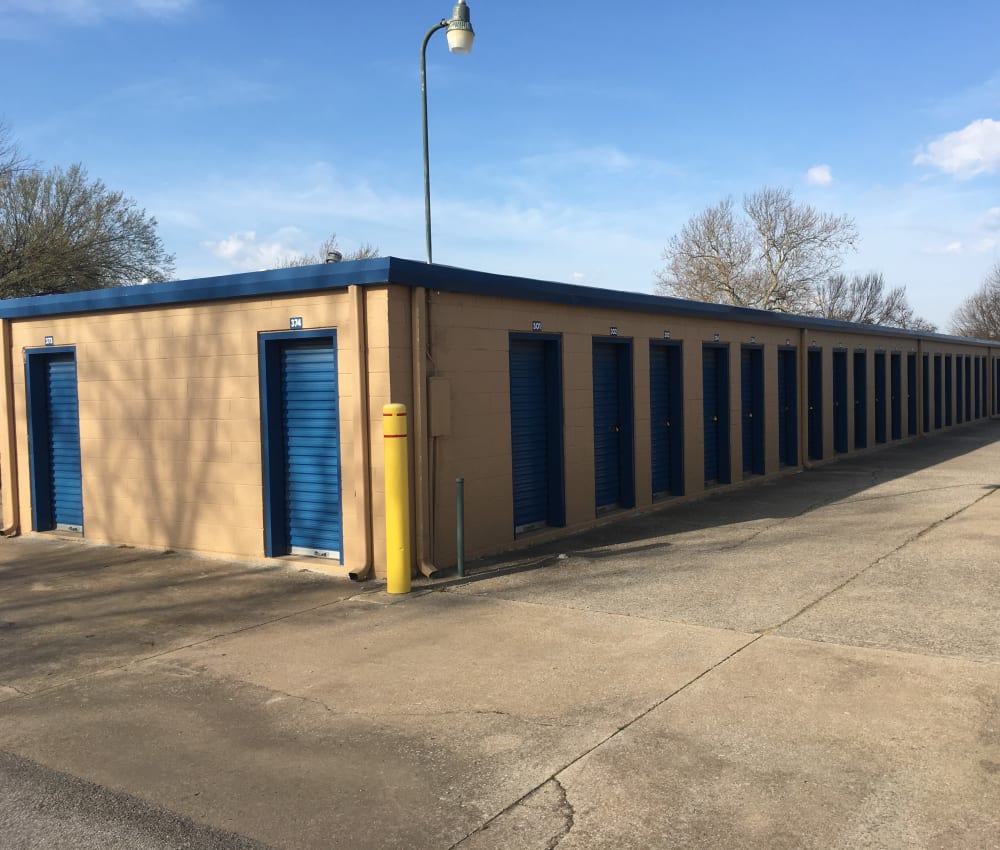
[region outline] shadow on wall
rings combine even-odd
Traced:
[[[217,357],[203,356],[194,337],[185,356],[163,358],[158,350],[145,351],[144,345],[159,345],[159,339],[137,341],[136,358],[123,370],[119,362],[97,358],[79,363],[84,464],[84,524],[89,538],[212,552],[255,553],[246,543],[252,538],[259,548],[262,535],[260,508],[261,469],[256,351]],[[88,516],[95,524],[88,531]]]

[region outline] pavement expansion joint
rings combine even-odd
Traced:
[[[550,782],[555,782],[575,822],[575,811],[566,797],[566,791],[558,777],[571,767],[590,755],[660,707],[743,652],[764,636],[756,633],[746,642],[656,702],[644,709],[593,745],[589,746],[515,800],[450,846],[447,850],[456,850],[466,841],[474,835],[488,828],[501,817],[516,808]],[[558,838],[554,844],[549,844],[547,850],[555,847],[569,832],[572,827],[572,821],[569,826]]]
[[[931,523],[917,532],[889,551],[884,553],[867,565],[863,567],[838,585],[826,592],[780,623],[761,630],[758,634],[763,635],[768,634],[787,625],[850,584],[889,558],[982,501],[997,492],[996,488],[992,488],[978,497],[947,515]]]

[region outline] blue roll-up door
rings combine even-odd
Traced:
[[[965,421],[964,384],[964,374],[963,359],[960,355],[955,358],[956,372],[956,423],[961,424]]]
[[[833,356],[833,392],[834,414],[834,451],[840,453],[848,452],[848,394],[847,371],[847,351],[834,351]]]
[[[789,349],[778,350],[778,419],[779,461],[782,466],[797,466],[799,462],[798,455],[798,433],[797,370],[796,351]]]
[[[285,495],[288,541],[290,553],[340,557],[342,546],[340,444],[336,350],[330,340],[286,344],[281,348],[282,418],[285,458]]]
[[[741,406],[742,462],[744,476],[765,473],[764,437],[763,372],[763,351],[757,348],[743,348],[741,352]]]
[[[934,428],[939,430],[942,426],[943,420],[943,387],[942,356],[937,353],[934,358]]]
[[[80,438],[76,364],[74,354],[63,354],[46,358],[48,441],[52,526],[82,531],[83,517]]]
[[[653,343],[650,347],[650,396],[652,492],[654,497],[665,495],[683,495],[683,418],[680,351],[679,346]]]
[[[810,460],[818,460],[823,458],[823,393],[822,352],[818,350],[809,350],[808,355],[808,385],[807,389],[808,401],[808,451]]]
[[[703,349],[703,392],[704,474],[705,484],[730,483],[729,418],[729,384],[728,349],[724,347],[705,345]]]
[[[867,357],[865,352],[855,352],[853,364],[854,388],[854,444],[856,449],[867,448]]]
[[[944,394],[944,409],[945,425],[950,427],[953,423],[953,363],[951,355],[946,355],[944,359],[944,379],[945,383]]]
[[[511,337],[509,354],[510,374],[511,430],[513,501],[515,533],[522,533],[546,526],[560,526],[564,524],[562,468],[561,386],[558,341],[546,339],[526,339]]]
[[[971,358],[967,356],[964,358],[965,378],[965,401],[964,412],[966,421],[971,421],[972,417],[972,379]]]
[[[975,405],[975,419],[981,418],[982,412],[981,400],[982,394],[982,387],[981,372],[982,358],[978,356],[974,358]]]
[[[927,433],[931,430],[930,411],[930,363],[928,354],[922,355],[922,410],[923,432]]]
[[[596,509],[600,511],[616,507],[634,507],[633,426],[631,383],[631,345],[627,342],[606,342],[594,340],[593,345],[594,446],[595,498]]]
[[[902,396],[901,373],[901,356],[898,352],[890,355],[890,384],[891,440],[899,440],[902,436]]]
[[[907,431],[908,435],[913,436],[918,433],[917,406],[917,355],[912,353],[907,355],[907,408],[908,420]]]
[[[887,414],[886,381],[886,360],[884,352],[878,352],[874,354],[875,414],[875,443],[885,443],[887,439]]]

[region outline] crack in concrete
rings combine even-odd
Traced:
[[[552,780],[558,790],[560,797],[558,805],[561,813],[564,819],[564,825],[562,830],[552,837],[546,845],[545,850],[554,850],[563,840],[568,835],[575,825],[576,814],[575,809],[568,798],[567,790],[563,784],[555,775]]]
[[[765,629],[760,630],[759,634],[764,635],[784,627],[850,584],[892,556],[954,518],[997,492],[996,490],[990,490],[972,501],[920,530],[889,551],[884,553],[870,563],[859,570],[839,584],[823,594],[783,621]]]
[[[472,836],[481,832],[502,816],[515,808],[550,781],[557,784],[565,799],[565,789],[558,777],[571,767],[575,765],[663,705],[695,684],[744,651],[762,638],[763,634],[756,634],[748,641],[665,696],[637,714],[600,740],[571,759],[508,805],[451,845],[447,850],[455,850]],[[576,814],[567,797],[566,804],[572,811],[574,825]],[[558,838],[557,845],[571,830],[567,829]]]

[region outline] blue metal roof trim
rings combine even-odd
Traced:
[[[325,264],[212,277],[16,299],[0,301],[0,318],[18,318],[61,315],[250,297],[255,297],[344,288],[352,284],[371,284],[386,283],[391,258],[375,258],[336,264]]]
[[[413,286],[422,286],[436,290],[568,304],[573,306],[661,313],[681,317],[743,322],[817,331],[860,333],[918,339],[930,339],[1000,347],[1000,342],[856,323],[695,301],[656,295],[628,292],[472,271],[456,267],[437,265],[430,266],[421,262],[391,258],[390,275],[392,283]]]
[[[1000,346],[999,342],[823,319],[639,293],[627,292],[489,273],[392,257],[378,258],[134,286],[0,301],[0,318],[22,318],[50,316],[340,289],[353,285],[392,284],[461,293],[616,310],[623,310],[731,322],[736,321],[797,329],[855,333]]]

